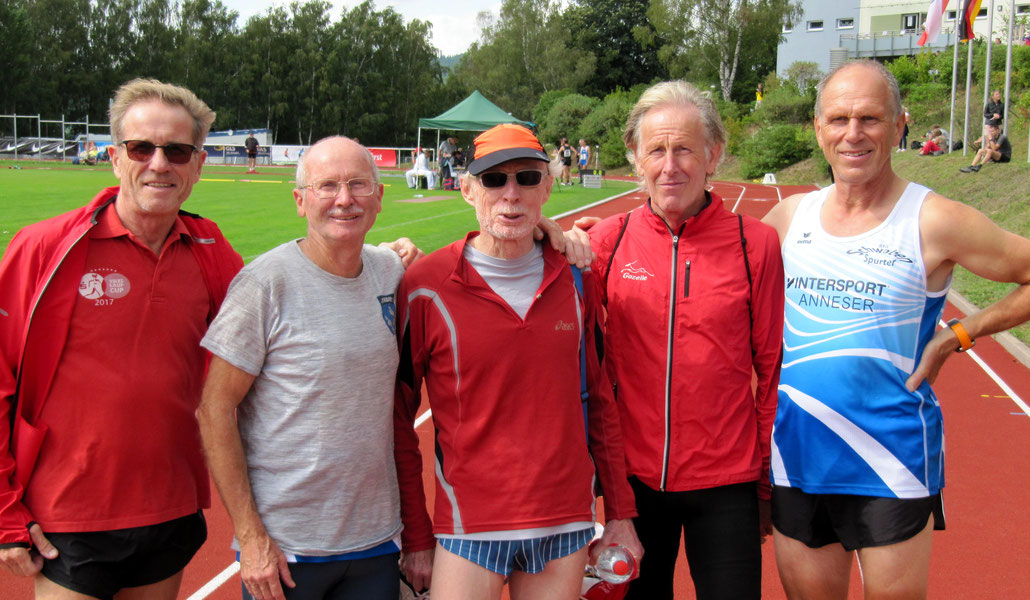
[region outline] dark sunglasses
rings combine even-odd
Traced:
[[[120,143],[125,146],[128,157],[136,162],[146,162],[151,160],[157,148],[161,148],[167,160],[174,164],[186,164],[191,160],[193,153],[197,152],[197,148],[191,144],[181,143],[174,143],[163,145],[157,145],[147,141],[137,140],[127,140]]]
[[[505,186],[508,180],[509,174],[504,172],[486,172],[477,176],[484,188],[499,188]],[[543,177],[543,173],[538,170],[525,170],[514,173],[515,180],[518,185],[525,187],[537,186],[541,181]]]

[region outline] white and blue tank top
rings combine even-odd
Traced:
[[[944,486],[943,429],[940,404],[925,380],[914,393],[905,389],[905,381],[914,370],[942,312],[947,290],[928,292],[919,236],[919,212],[929,189],[910,183],[888,217],[873,229],[852,237],[833,237],[821,227],[821,209],[832,187],[807,194],[800,202],[782,246],[786,296],[783,361],[772,447],[772,476],[774,485],[795,487],[809,493],[830,493],[918,499],[935,494]]]

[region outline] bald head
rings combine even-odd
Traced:
[[[316,160],[328,152],[347,160],[361,160],[367,163],[369,172],[367,176],[372,177],[377,185],[380,177],[374,158],[366,148],[356,141],[343,136],[332,136],[320,140],[306,150],[299,159],[295,178],[297,188],[303,187],[308,184],[309,161]]]
[[[845,63],[832,71],[821,80],[817,86],[817,94],[815,104],[815,117],[821,117],[823,110],[823,98],[826,88],[842,75],[847,76],[849,81],[856,82],[863,86],[883,86],[885,101],[891,112],[891,120],[898,118],[903,112],[899,88],[896,79],[881,63],[873,60],[859,60]]]

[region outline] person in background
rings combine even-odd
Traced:
[[[589,145],[587,144],[585,139],[579,139],[578,158],[578,166],[579,182],[582,186],[584,172],[587,171],[591,154]]]

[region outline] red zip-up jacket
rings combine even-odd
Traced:
[[[595,336],[600,306],[599,293],[590,271],[584,273],[584,298],[579,298],[567,260],[545,244],[543,281],[524,320],[496,294],[461,254],[472,234],[414,263],[405,274],[397,296],[401,358],[398,376],[395,443],[404,527],[402,539],[405,552],[431,548],[434,543],[433,533],[458,534],[546,527],[593,520],[595,463],[605,500],[607,520],[636,517],[633,494],[627,480],[620,428],[610,386],[597,358]],[[422,482],[422,461],[413,424],[425,381],[436,432],[436,489],[434,519],[430,524]],[[579,348],[581,335],[585,338],[589,448],[586,437],[581,392]]]
[[[29,544],[27,524],[34,519],[21,500],[24,486],[31,476],[39,450],[45,440],[46,428],[37,422],[61,357],[88,249],[88,235],[102,210],[112,210],[120,187],[105,188],[86,206],[24,228],[13,238],[0,263],[0,423],[6,424],[0,430],[0,547]],[[211,305],[207,322],[213,319],[235,274],[242,266],[242,261],[214,223],[195,215],[181,211],[179,215],[195,242],[191,247],[208,289]],[[199,482],[204,492],[204,507],[210,504],[208,482]]]
[[[590,229],[591,244],[598,257],[592,266],[602,284],[607,311],[605,357],[620,412],[629,473],[656,491],[687,491],[758,480],[760,497],[769,498],[770,435],[775,414],[782,341],[784,294],[783,270],[777,234],[773,229],[745,215],[742,222],[748,260],[745,264],[739,217],[724,208],[721,198],[711,193],[709,204],[674,232],[651,208],[650,201],[628,213],[607,218]],[[627,217],[629,221],[608,271],[613,248]],[[757,389],[752,393],[752,369],[757,376]],[[749,316],[749,300],[754,321]]]

